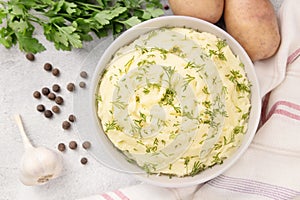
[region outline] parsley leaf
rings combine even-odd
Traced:
[[[10,0],[6,1],[0,0],[0,44],[8,48],[18,44],[21,51],[36,53],[44,51],[45,47],[34,37],[34,27],[39,26],[43,28],[44,34],[47,40],[52,41],[57,50],[70,50],[73,48],[82,48],[84,41],[92,41],[92,32],[98,37],[102,37],[107,36],[110,31],[116,36],[125,30],[141,22],[164,14],[160,0],[97,0],[92,3],[87,0],[58,0],[54,1],[50,0]]]
[[[117,21],[125,25],[126,28],[129,28],[140,23],[141,21],[142,20],[138,19],[138,17],[134,16],[124,21]]]

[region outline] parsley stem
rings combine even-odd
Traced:
[[[42,19],[35,16],[31,14],[28,14],[28,20],[39,24],[39,25],[43,25],[48,22],[45,21],[43,20]]]
[[[89,4],[81,2],[77,2],[77,4],[81,5],[89,9],[94,10],[98,12],[100,8],[101,11],[104,7],[99,5]]]

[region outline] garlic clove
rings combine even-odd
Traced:
[[[19,178],[22,183],[29,186],[43,184],[54,178],[58,177],[61,173],[63,168],[63,160],[61,154],[55,151],[45,147],[34,147],[30,142],[25,132],[22,121],[20,115],[15,115],[15,119],[20,131],[23,141],[25,149],[25,152],[21,160],[20,167],[20,174]]]
[[[35,148],[31,148],[26,150],[22,158],[21,162],[20,171],[20,175],[19,177],[21,182],[26,185],[38,185],[43,184],[47,182],[52,179],[57,178],[61,174],[63,167],[63,160],[61,155],[56,152],[45,147],[37,147]]]

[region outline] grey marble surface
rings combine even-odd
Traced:
[[[75,127],[65,132],[61,127],[61,122],[67,119],[68,115],[73,113],[73,94],[65,90],[67,83],[74,82],[80,73],[83,61],[87,56],[101,41],[97,39],[92,42],[86,43],[83,49],[77,49],[70,52],[56,51],[52,44],[45,40],[41,30],[37,28],[36,37],[47,47],[47,51],[36,55],[36,61],[30,62],[25,58],[24,53],[20,52],[16,47],[8,50],[0,46],[0,136],[0,154],[1,158],[0,167],[0,200],[21,200],[32,199],[30,200],[75,199],[139,183],[133,176],[117,172],[105,167],[96,161],[84,150],[81,147],[74,151],[69,149],[63,154],[64,160],[64,168],[62,176],[42,186],[32,187],[28,187],[21,184],[18,179],[19,162],[24,151],[23,145],[17,127],[12,118],[13,114],[18,113],[22,115],[26,130],[30,138],[34,145],[43,145],[53,149],[56,149],[58,143],[63,142],[67,144],[69,141],[74,140],[80,143]],[[60,94],[64,98],[65,102],[61,109],[61,113],[49,120],[36,111],[36,106],[41,103],[45,105],[48,109],[55,104],[45,98],[38,100],[32,97],[33,91],[39,90],[43,87],[50,87],[55,83],[59,84],[63,89]],[[45,62],[50,62],[61,71],[61,75],[57,78],[42,69]],[[84,166],[80,164],[80,158],[86,156],[89,160],[88,164]],[[280,7],[282,0],[272,0],[276,11]]]

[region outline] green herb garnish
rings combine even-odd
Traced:
[[[105,128],[106,126],[105,132],[107,132],[111,130],[117,130],[122,131],[123,129],[124,128],[120,127],[121,126],[117,124],[116,120],[113,119],[112,121],[105,123]]]
[[[226,45],[227,47],[227,44],[225,40],[218,40],[217,45],[216,43],[217,50],[213,50],[211,49],[209,50],[209,54],[210,56],[214,55],[218,57],[221,60],[225,61],[227,60],[225,55],[224,54],[222,50]]]
[[[204,170],[205,169],[205,165],[203,163],[202,165],[200,161],[195,161],[197,162],[194,162],[191,172],[190,171],[189,176],[194,176],[198,174]]]
[[[192,76],[188,74],[187,73],[185,79],[184,77],[183,91],[185,91],[190,83],[194,80],[195,80],[195,77]]]
[[[243,76],[240,72],[239,70],[231,70],[229,75],[228,73],[226,76],[231,82],[235,84],[236,88],[236,91],[239,92],[243,92],[250,93],[250,89],[251,85],[247,80],[246,78],[243,78]]]

